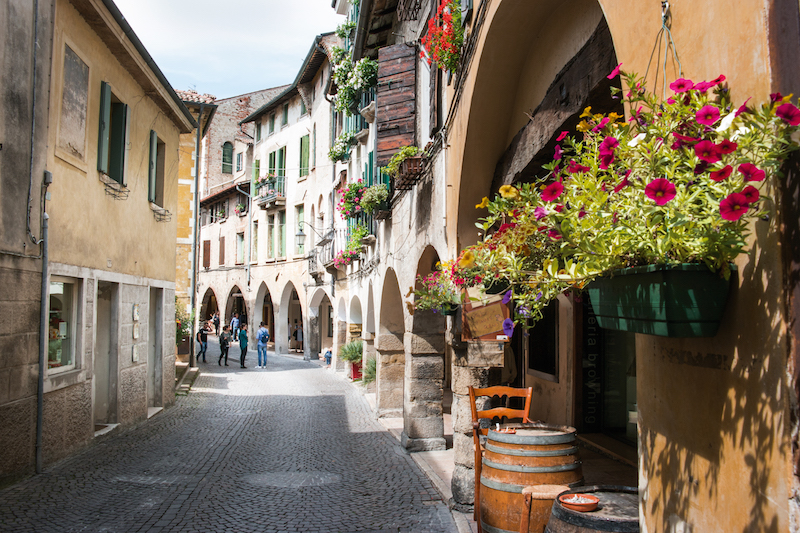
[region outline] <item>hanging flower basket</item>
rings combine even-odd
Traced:
[[[610,275],[595,279],[587,287],[591,303],[599,324],[602,328],[668,337],[714,337],[718,331],[724,312],[730,285],[730,281],[709,270],[707,266],[700,264],[679,264],[675,265],[653,265],[615,270]],[[737,268],[731,264],[732,271]]]
[[[422,155],[417,155],[406,158],[402,161],[394,183],[395,190],[410,190],[421,174],[423,169],[422,160]]]

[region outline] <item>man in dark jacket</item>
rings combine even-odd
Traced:
[[[207,323],[201,321],[199,329],[197,333],[196,338],[200,348],[197,354],[197,362],[199,363],[202,356],[202,360],[205,364],[206,360],[206,354],[208,342],[207,341]]]

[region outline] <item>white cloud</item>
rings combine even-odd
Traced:
[[[223,98],[292,82],[309,50],[316,35],[334,30],[345,19],[335,13],[329,0],[166,0],[115,0],[116,4],[175,90],[193,88],[202,93],[210,93]]]

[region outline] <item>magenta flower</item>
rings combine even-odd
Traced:
[[[696,119],[698,123],[706,125],[713,125],[720,117],[720,113],[718,108],[712,105],[706,105],[697,111],[696,115]]]
[[[581,219],[586,216],[586,212],[584,208],[581,208],[578,215],[578,218]]]
[[[597,133],[598,133],[608,124],[610,120],[607,116],[601,119],[601,120],[592,130],[592,132]]]
[[[535,208],[534,213],[536,220],[540,220],[546,216],[548,215],[548,213],[547,209],[541,206],[539,206]]]
[[[737,117],[741,114],[745,112],[750,112],[749,108],[747,108],[747,102],[752,98],[748,98],[737,110],[735,113],[735,117]]]
[[[792,126],[796,126],[800,125],[800,109],[789,103],[785,103],[777,107],[776,111],[776,115]]]
[[[708,163],[714,163],[719,161],[721,157],[718,147],[712,141],[704,140],[695,145],[695,153],[699,159]]]
[[[724,180],[730,176],[733,170],[730,165],[726,165],[725,167],[719,170],[713,171],[710,174],[710,179],[716,182],[720,182]]]
[[[556,139],[557,142],[559,142],[563,140],[568,134],[568,131],[562,131]]]
[[[551,202],[557,199],[562,193],[564,189],[563,182],[557,181],[550,184],[542,191],[541,196],[542,200],[547,202]]]
[[[752,185],[749,185],[743,189],[741,193],[746,199],[749,204],[752,204],[758,201],[760,197],[759,191]]]
[[[732,193],[720,202],[720,214],[723,219],[733,221],[740,219],[743,214],[749,209],[749,203],[745,195],[740,193]]]
[[[502,325],[504,333],[509,337],[513,336],[514,327],[514,323],[512,319],[508,318],[503,321]]]
[[[718,144],[717,143],[717,148],[720,154],[729,154],[734,152],[738,148],[738,144],[734,142],[727,139],[725,139]]]
[[[778,102],[784,98],[780,92],[775,92],[777,93],[771,93],[770,95],[770,99],[772,103]]]
[[[628,177],[630,175],[631,171],[629,169],[628,171],[620,182],[620,183],[616,185],[614,189],[614,193],[618,193],[622,189],[630,184]]]
[[[716,85],[716,83],[712,82],[703,81],[698,83],[694,85],[693,89],[698,91],[699,92],[705,93],[707,90]]]
[[[690,144],[696,143],[700,141],[701,140],[700,138],[692,137],[680,134],[673,132],[672,135],[677,139],[683,143]]]
[[[549,237],[554,240],[558,240],[562,238],[562,236],[558,230],[554,229],[550,229],[548,232]]]
[[[619,74],[622,63],[619,63],[612,71],[608,76],[607,74],[607,79],[612,79],[618,75]]]
[[[739,166],[739,172],[744,176],[744,181],[748,182],[753,181],[763,181],[765,178],[765,171],[760,169],[751,163],[745,163]]]
[[[572,173],[589,172],[591,169],[587,166],[581,165],[572,160],[571,159],[568,163],[566,170],[568,173]]]
[[[619,142],[614,136],[609,136],[604,138],[598,150],[600,153],[609,152],[613,152],[615,148],[619,146]]]
[[[560,160],[562,156],[562,150],[559,144],[555,146],[554,155],[554,160]]]
[[[605,153],[600,153],[600,163],[599,168],[603,170],[607,170],[614,161],[615,157],[613,152],[609,152]]]
[[[692,81],[687,79],[679,78],[673,82],[669,85],[670,89],[676,93],[680,93],[685,92],[692,89],[694,85]]]
[[[645,195],[649,198],[655,201],[656,205],[663,206],[676,196],[676,187],[668,180],[664,178],[658,178],[648,184],[645,189]]]

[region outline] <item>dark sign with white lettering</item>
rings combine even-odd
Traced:
[[[602,412],[603,400],[602,396],[603,344],[603,333],[598,323],[588,298],[583,298],[583,307],[582,388],[583,409],[582,432],[587,433],[601,432],[602,427]]]

